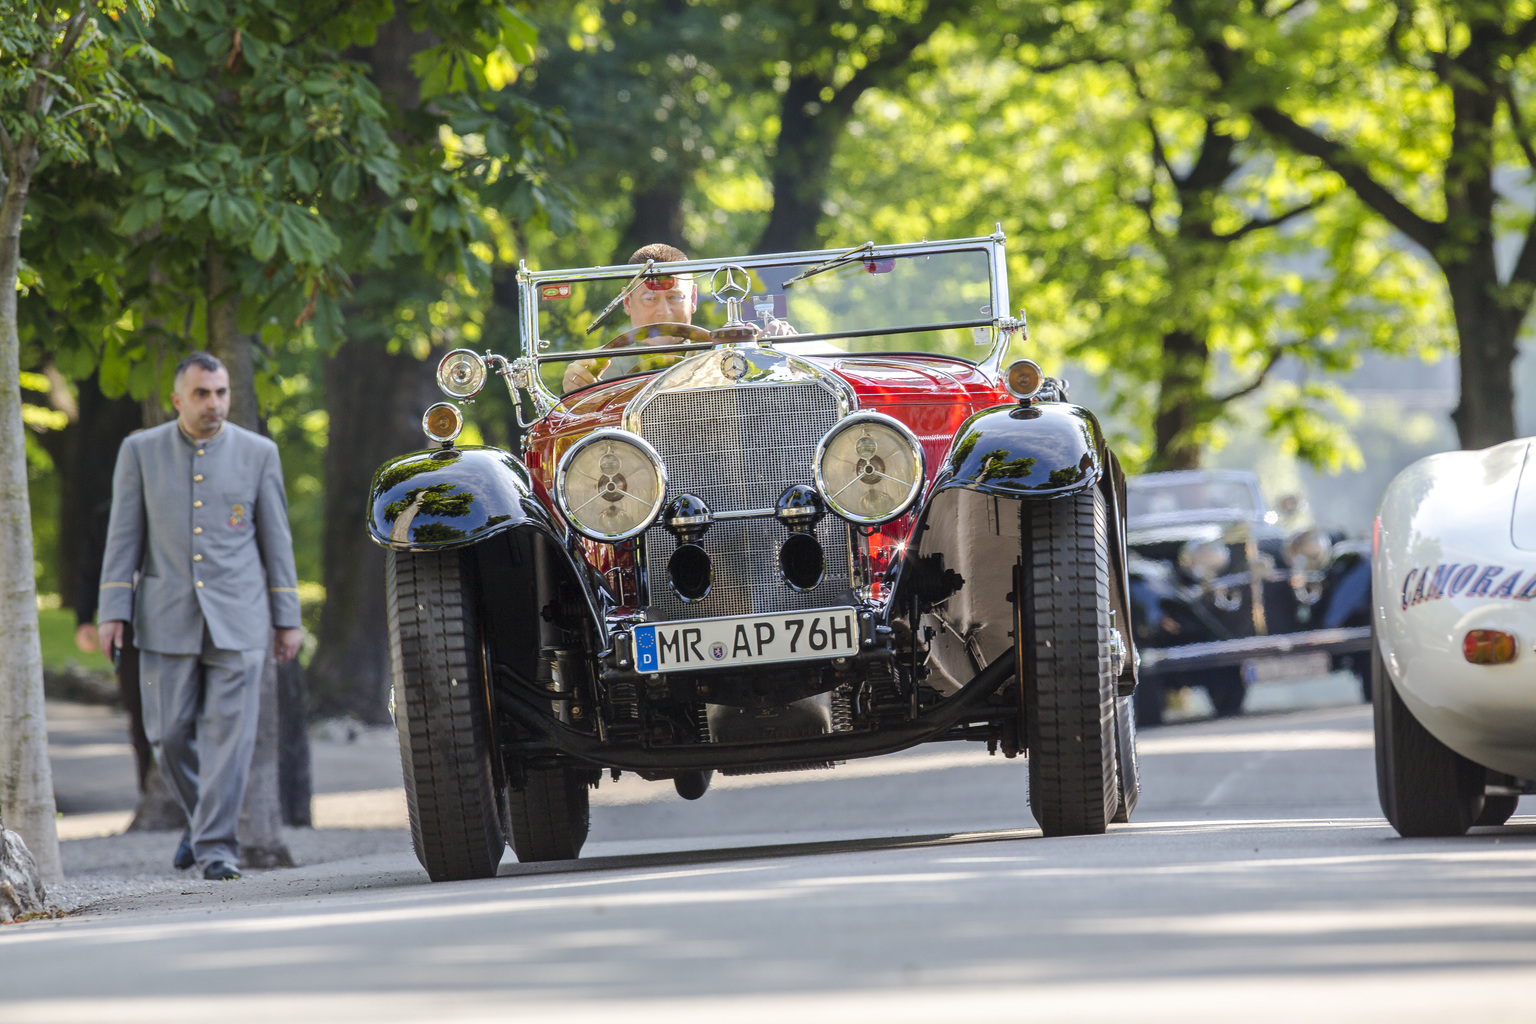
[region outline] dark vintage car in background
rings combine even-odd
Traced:
[[[1029,754],[1028,805],[1046,835],[1091,834],[1129,816],[1138,796],[1133,710],[1136,659],[1121,629],[1127,607],[1123,474],[1091,411],[1067,403],[1065,384],[1008,355],[1026,341],[1023,319],[1011,317],[1002,234],[990,237],[727,259],[521,273],[521,351],[512,358],[457,349],[439,363],[438,384],[451,399],[425,412],[429,448],[391,460],[376,473],[368,513],[372,537],[386,548],[394,707],[415,849],[433,880],[494,875],[507,842],[521,861],[575,858],[587,837],[590,788],[623,771],[672,782],[683,798],[702,797],[713,774],[818,769],[931,741],[976,740],[1006,755]],[[464,408],[491,375],[501,375],[526,414],[521,452],[457,444]],[[701,286],[693,321],[598,331],[631,291]],[[562,394],[563,372],[575,360],[595,360],[596,380]],[[635,344],[644,358],[608,356]]]
[[[1160,723],[1169,691],[1183,686],[1204,687],[1218,716],[1239,714],[1250,684],[1323,675],[1344,668],[1361,676],[1368,697],[1370,637],[1370,546],[1315,527],[1287,531],[1280,526],[1280,514],[1267,506],[1254,473],[1238,470],[1197,470],[1146,474],[1128,479],[1127,520],[1133,635],[1142,660],[1135,708],[1141,724]]]

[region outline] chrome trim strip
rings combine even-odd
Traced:
[[[1371,627],[1364,626],[1316,630],[1298,633],[1238,638],[1189,644],[1170,648],[1140,649],[1142,673],[1162,674],[1205,667],[1218,667],[1237,664],[1249,657],[1336,648],[1341,654],[1369,651],[1371,642]]]

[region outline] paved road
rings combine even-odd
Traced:
[[[1143,734],[1144,799],[1134,822],[1101,837],[1043,840],[1027,815],[1024,764],[949,745],[823,772],[735,779],[693,804],[666,797],[667,787],[630,781],[598,791],[588,855],[578,864],[524,868],[508,858],[494,881],[430,885],[397,840],[353,860],[248,878],[237,889],[202,883],[140,900],[135,911],[0,930],[0,1018],[10,1024],[83,1021],[708,1021],[1037,1019],[1044,1020],[1531,1020],[1536,981],[1536,816],[1454,840],[1399,840],[1377,815],[1367,710],[1359,706],[1169,726]]]

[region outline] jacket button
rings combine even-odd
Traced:
[[[199,553],[194,555],[193,558],[194,562],[199,562],[203,560],[203,556]]]
[[[205,585],[202,580],[197,580],[195,586],[200,589]]]
[[[203,504],[201,500],[197,500],[193,502],[193,508],[201,508]]]
[[[198,456],[202,456],[205,454],[205,450],[200,448],[196,453]]]
[[[199,526],[194,528],[193,532],[195,535],[199,535],[203,532],[203,528]]]
[[[203,474],[198,474],[193,477],[194,482],[203,482]]]

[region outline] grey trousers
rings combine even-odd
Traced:
[[[215,648],[205,626],[201,653],[193,656],[140,650],[140,679],[145,729],[163,778],[187,816],[195,856],[200,869],[217,860],[239,864],[238,826],[256,739],[265,650],[235,651]]]

